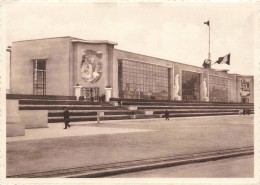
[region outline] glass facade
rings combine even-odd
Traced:
[[[33,94],[38,95],[46,95],[46,60],[34,60],[33,80]]]
[[[185,101],[199,101],[200,99],[200,74],[195,72],[186,71],[182,71],[182,99]]]
[[[220,77],[211,75],[209,75],[209,101],[216,102],[227,102],[231,101],[231,93],[230,80],[227,78]]]
[[[169,91],[170,93],[169,86],[170,88],[169,81],[169,68],[161,66],[144,63],[135,61],[127,60],[120,60],[118,64],[118,72],[119,96],[120,98],[139,99],[153,99],[164,100],[169,99]]]

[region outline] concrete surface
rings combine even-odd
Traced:
[[[167,168],[157,169],[144,171],[131,173],[112,176],[110,177],[117,178],[161,178],[207,178],[253,178],[254,170],[254,164],[253,157],[252,155],[246,156],[234,158],[225,159],[214,161],[186,165],[178,166]]]
[[[227,116],[194,118],[172,118],[168,121],[163,119],[145,120],[117,121],[108,121],[101,124],[92,123],[85,125],[76,125],[65,131],[62,124],[49,124],[51,128],[41,129],[34,129],[29,131],[36,133],[31,140],[21,139],[25,137],[15,137],[16,141],[7,138],[7,175],[11,175],[69,168],[132,160],[185,154],[231,148],[249,146],[253,146],[254,137],[253,136],[253,115],[249,116]],[[44,136],[39,135],[45,132]]]

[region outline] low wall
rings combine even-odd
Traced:
[[[20,123],[7,123],[6,126],[6,136],[9,137],[24,136],[25,134],[25,125]]]
[[[48,128],[48,111],[46,110],[21,110],[20,113],[21,117],[21,121],[25,126],[25,128]]]
[[[21,121],[21,117],[19,109],[19,104],[18,100],[7,100],[6,103],[6,135],[7,137],[24,136],[25,134],[25,126]]]

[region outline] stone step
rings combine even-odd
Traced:
[[[6,94],[6,98],[9,99],[31,99],[48,100],[76,100],[76,97],[74,96],[64,96],[48,95],[36,95],[20,94]]]
[[[136,111],[131,111],[119,110],[113,111],[115,110],[104,110],[104,115],[131,115],[136,114]],[[72,116],[91,116],[95,115],[96,117],[97,113],[96,111],[77,111],[73,110],[71,111],[70,111],[69,115]],[[48,117],[63,117],[64,114],[63,111],[60,111],[56,112],[58,111],[53,112],[55,111],[50,112],[52,111],[48,112]]]
[[[170,114],[169,117],[187,117],[202,116],[216,116],[231,115],[238,115],[238,111],[237,113],[233,112],[222,112],[218,113],[182,113]],[[163,114],[162,113],[161,117],[165,118],[165,115]]]
[[[100,120],[118,120],[131,119],[133,118],[129,115],[115,115],[111,116],[108,116],[100,117]],[[70,122],[88,121],[97,121],[97,116],[86,116],[84,117],[74,117],[70,118]],[[64,122],[64,119],[62,118],[49,118],[48,121],[48,123],[51,123]]]
[[[96,116],[97,114],[97,112],[92,112],[93,111],[89,112],[70,112],[69,115],[72,116]],[[48,112],[48,117],[63,117],[64,115],[64,113],[62,112]]]
[[[217,110],[212,109],[206,110],[205,108],[204,110],[198,109],[190,109],[192,110],[186,109],[188,110],[183,109],[179,110],[180,109],[175,110],[167,109],[169,113],[201,113],[199,112],[204,113],[220,112],[236,112],[237,114],[238,110],[239,109],[226,109],[228,110],[222,109],[215,109]],[[156,114],[164,114],[165,110],[153,110],[153,113]],[[250,111],[253,111],[253,109],[250,109]]]
[[[242,106],[238,107],[232,106],[233,107],[225,106],[198,106],[200,107],[192,106],[137,106],[138,110],[143,110],[143,109],[147,110],[152,109],[150,110],[159,109],[195,109],[193,108],[200,109],[240,109],[247,108],[252,109],[255,107],[240,107]]]
[[[233,105],[242,105],[240,104],[244,105],[244,103],[232,102],[206,102],[202,101],[190,102],[184,101],[168,100],[156,100],[140,99],[132,99],[116,98],[110,98],[110,101],[116,101],[121,100],[123,104],[124,103],[129,102],[129,103],[133,102],[131,103],[165,103],[182,104],[212,104],[216,105],[216,104]],[[245,103],[248,105],[253,105],[253,103]]]
[[[122,109],[119,107],[115,107],[111,106],[112,107],[106,106],[107,107],[102,107],[99,105],[84,105],[86,106],[79,105],[77,106],[73,105],[69,105],[65,107],[69,108],[67,109],[70,110],[118,110]],[[27,106],[19,106],[19,110],[64,110],[64,106],[50,106],[46,105],[38,106],[40,105],[31,106],[25,105]]]
[[[19,104],[22,105],[100,105],[99,102],[91,102],[83,101],[67,100],[29,100],[25,99],[27,100],[19,100]]]
[[[255,105],[249,104],[229,104],[213,103],[184,103],[186,102],[178,103],[162,102],[122,102],[122,105],[129,106],[133,105],[134,106],[156,106],[160,105],[169,106],[253,106]]]

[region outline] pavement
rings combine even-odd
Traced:
[[[198,163],[171,167],[144,171],[135,172],[124,174],[110,176],[110,178],[170,178],[168,177],[175,178],[248,178],[252,178],[252,174],[254,174],[254,167],[253,156],[242,156],[244,157],[229,158],[215,161],[211,161],[203,163]]]
[[[104,121],[98,125],[96,122],[82,122],[72,123],[72,127],[66,130],[63,123],[55,123],[49,124],[49,128],[37,129],[26,129],[26,136],[7,138],[7,176],[13,175],[54,170],[93,165],[157,157],[162,157],[172,155],[177,155],[239,147],[253,146],[254,137],[253,136],[254,127],[253,120],[253,115],[248,116],[226,116],[204,117],[182,118],[172,118],[168,121],[162,119],[144,120]]]

